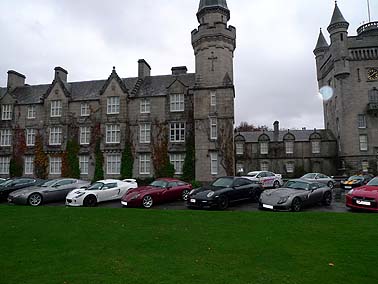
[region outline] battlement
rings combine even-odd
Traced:
[[[216,23],[212,26],[205,24],[200,25],[198,29],[193,30],[191,34],[192,36],[192,44],[194,44],[198,41],[203,38],[214,37],[222,37],[226,39],[226,41],[230,41],[234,42],[236,38],[236,28],[230,25],[228,26],[223,23],[220,22]]]
[[[366,24],[363,25],[357,29],[357,34],[360,35],[363,33],[368,32],[373,30],[377,30],[378,32],[378,21],[374,22],[370,22]]]

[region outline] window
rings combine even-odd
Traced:
[[[12,134],[10,129],[6,129],[4,130],[0,130],[0,146],[11,146],[11,138]]]
[[[151,163],[150,154],[140,154],[139,159],[140,161],[139,166],[139,170],[140,174],[150,174]]]
[[[174,143],[180,143],[185,142],[185,123],[181,123],[175,122],[177,123],[171,123],[170,126],[170,141]]]
[[[8,175],[9,174],[10,158],[11,157],[0,157],[0,174]]]
[[[286,172],[289,173],[294,173],[294,162],[287,162],[286,165]]]
[[[8,104],[4,104],[6,105],[2,105],[2,120],[11,120],[12,118],[12,105]]]
[[[268,154],[269,150],[269,143],[267,142],[260,142],[260,154],[264,155]]]
[[[140,143],[150,143],[151,129],[151,124],[147,123],[140,125]]]
[[[90,116],[90,108],[88,103],[82,103],[81,106],[81,116],[83,117]]]
[[[61,145],[62,139],[62,129],[59,127],[54,127],[50,128],[49,144],[52,145]]]
[[[367,135],[360,135],[359,139],[360,143],[360,150],[363,151],[368,151],[368,139]]]
[[[244,167],[242,163],[237,163],[236,166],[236,172],[239,173],[244,173]]]
[[[90,142],[90,127],[80,127],[80,144],[83,145],[88,145]]]
[[[182,171],[185,155],[183,154],[171,154],[170,157],[170,161],[172,165],[173,163],[175,170],[175,174],[179,175],[183,173],[183,171]]]
[[[146,98],[144,99],[142,99],[140,103],[140,113],[150,113],[150,100]]]
[[[34,172],[34,156],[25,156],[25,160],[24,171],[25,175],[32,175]]]
[[[217,175],[218,173],[218,153],[212,153],[210,154],[211,164],[211,174],[213,175]]]
[[[109,97],[107,100],[107,114],[119,114],[120,110],[120,97]]]
[[[359,114],[358,117],[358,128],[365,128],[367,127],[366,122],[366,116],[363,114]]]
[[[26,145],[29,146],[34,146],[35,144],[35,139],[36,133],[35,129],[26,129]]]
[[[107,158],[107,174],[120,174],[121,158],[121,156],[117,154],[118,155],[108,155]]]
[[[60,100],[53,100],[55,101],[51,101],[51,117],[61,117],[62,113],[62,101]]]
[[[236,154],[239,155],[243,155],[244,153],[244,143],[240,142],[237,142],[236,145]]]
[[[210,118],[210,139],[213,140],[217,140],[218,136],[217,129],[217,118]]]
[[[362,162],[362,171],[364,172],[368,172],[369,168],[369,162],[365,160],[363,161]]]
[[[27,111],[27,119],[35,119],[36,117],[36,106],[34,105],[30,105],[32,106],[28,106]]]
[[[170,111],[173,112],[180,112],[184,111],[184,94],[173,94],[171,95],[170,96]]]
[[[106,143],[109,144],[113,144],[120,143],[120,125],[116,124],[112,125],[107,125],[106,128]]]
[[[210,106],[215,107],[216,107],[217,104],[216,93],[217,92],[214,91],[210,92]]]
[[[286,154],[293,154],[294,152],[294,142],[292,141],[287,141],[286,140],[285,145]]]
[[[88,175],[89,171],[88,169],[89,167],[89,156],[79,156],[79,160],[80,166],[81,175]]]
[[[312,143],[312,153],[315,154],[320,154],[321,150],[321,142],[319,141],[314,141],[310,142]]]
[[[49,166],[50,170],[50,174],[55,175],[60,175],[61,173],[61,158],[59,157],[50,157]]]
[[[268,171],[269,169],[269,163],[266,161],[262,161],[260,164],[260,170],[263,171]]]

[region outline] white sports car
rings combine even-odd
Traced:
[[[97,205],[97,203],[101,202],[114,200],[121,199],[124,194],[130,189],[137,188],[138,186],[136,180],[132,179],[122,180],[124,181],[118,180],[109,179],[105,180],[97,181],[87,188],[76,189],[70,192],[66,197],[66,206],[79,206],[92,207]]]
[[[247,177],[252,180],[258,181],[262,184],[263,188],[278,188],[282,186],[283,184],[282,177],[280,174],[276,174],[268,171],[255,171],[247,174]]]

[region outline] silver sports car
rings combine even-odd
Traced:
[[[296,212],[300,211],[303,207],[313,205],[320,203],[327,206],[331,205],[332,199],[332,190],[327,186],[321,183],[314,182],[298,179],[293,180],[289,180],[282,188],[267,190],[262,193],[259,200],[259,208],[262,209],[280,211],[292,211]]]
[[[336,181],[330,177],[320,173],[308,173],[301,177],[301,179],[304,179],[313,182],[321,183],[327,185],[330,189],[334,188]]]
[[[76,179],[64,178],[66,179],[56,179],[48,181],[44,183],[40,186],[30,187],[25,189],[21,189],[13,192],[8,196],[8,203],[38,206],[44,203],[52,202],[57,201],[64,201],[68,193],[74,189],[78,189],[85,186],[85,187],[90,185],[90,182]]]

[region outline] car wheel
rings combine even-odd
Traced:
[[[34,193],[30,195],[28,199],[28,204],[32,206],[40,206],[42,203],[43,199],[41,195],[42,194],[36,193]]]
[[[274,188],[279,188],[280,187],[280,183],[277,181],[275,181],[273,185]]]
[[[228,200],[227,196],[225,196],[223,195],[219,197],[218,205],[219,209],[223,210],[227,209],[229,204],[229,200]]]
[[[334,188],[334,183],[330,181],[331,182],[328,182],[327,186],[332,189]]]
[[[94,195],[90,195],[86,197],[85,198],[83,202],[83,205],[86,207],[95,207],[97,204],[97,200],[95,196]]]
[[[152,207],[153,203],[153,198],[149,195],[147,195],[143,197],[142,204],[144,208],[148,208],[147,209]]]
[[[331,206],[332,200],[332,196],[331,192],[326,192],[323,197],[322,201],[323,205],[329,206],[330,204]]]
[[[295,198],[292,202],[292,206],[291,207],[293,212],[297,212],[301,211],[302,207],[302,202],[299,198]]]
[[[183,190],[182,195],[182,199],[183,201],[187,201],[189,197],[189,192],[191,191],[187,190]]]

